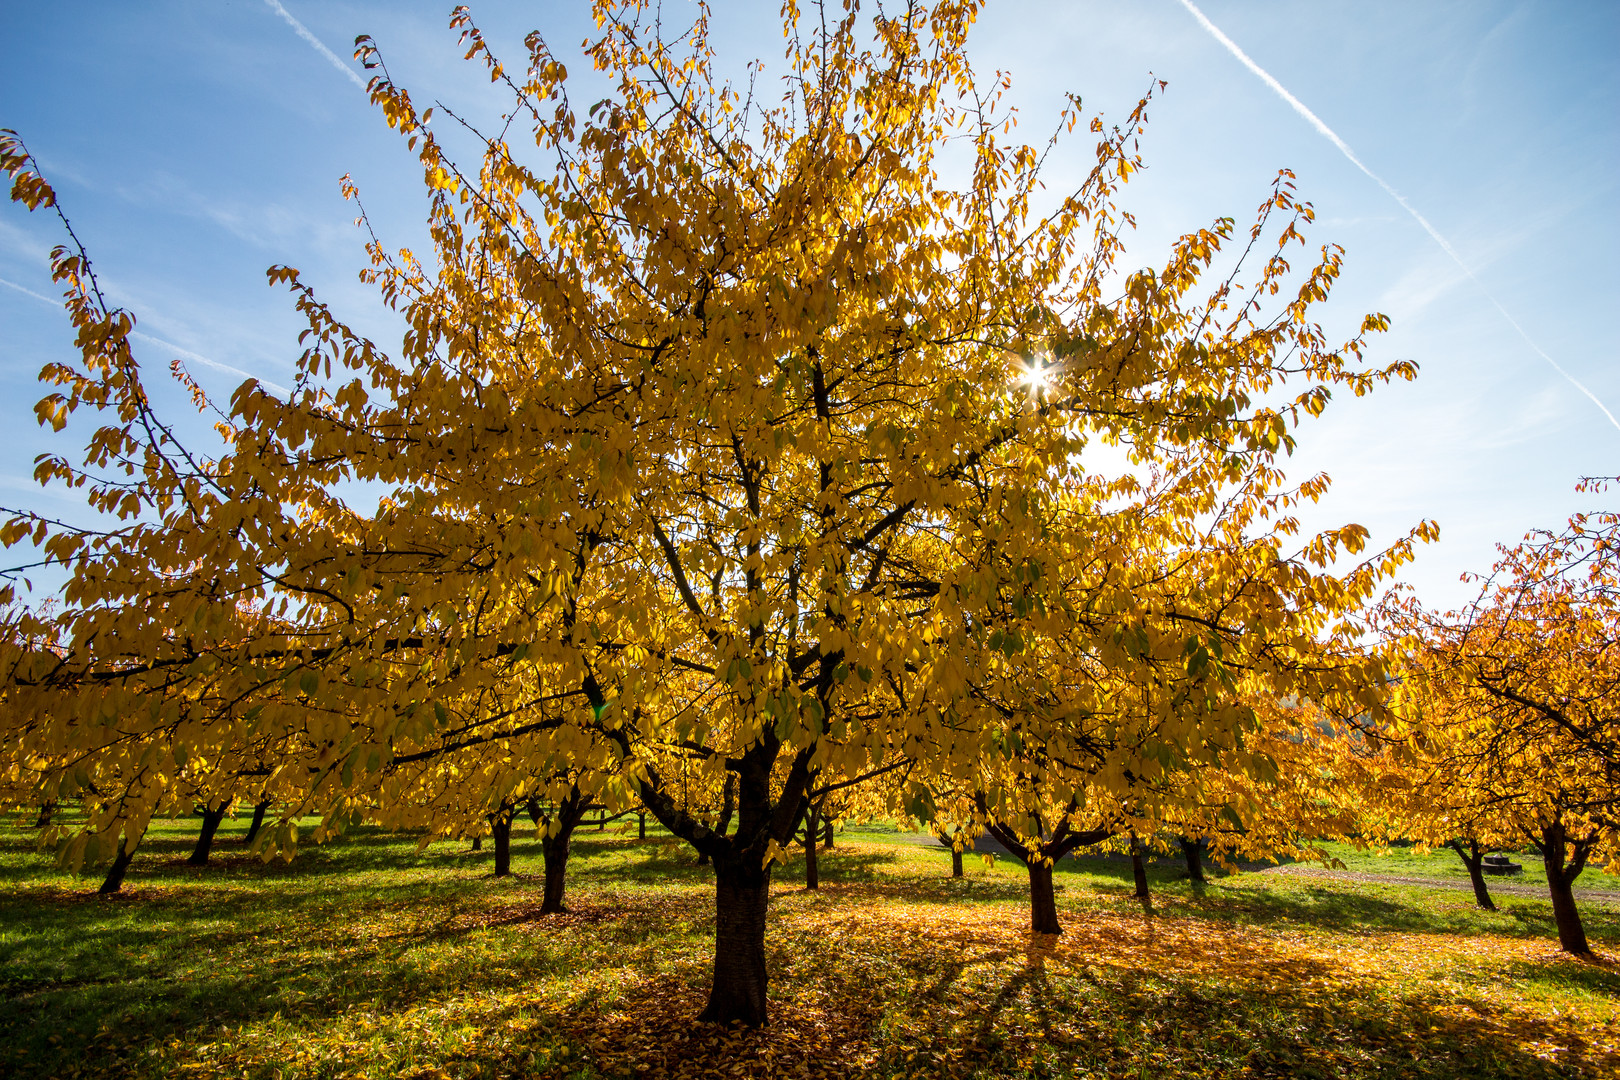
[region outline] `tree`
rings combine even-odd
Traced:
[[[1453,847],[1470,872],[1479,905],[1492,908],[1480,869],[1481,848],[1532,844],[1543,855],[1561,948],[1579,955],[1590,951],[1571,889],[1591,861],[1620,855],[1620,648],[1620,515],[1604,512],[1574,515],[1563,532],[1535,531],[1514,547],[1501,546],[1501,556],[1473,601],[1459,612],[1431,613],[1409,596],[1393,598],[1384,611],[1385,624],[1410,647],[1410,658],[1400,675],[1399,702],[1408,738],[1394,785],[1405,793],[1396,827],[1419,840]],[[1601,493],[1607,482],[1588,480],[1581,490]]]
[[[975,80],[964,46],[975,7],[948,3],[816,21],[786,7],[790,73],[776,106],[716,81],[703,16],[680,38],[662,37],[655,9],[602,1],[588,57],[617,84],[582,117],[567,98],[567,71],[536,34],[521,80],[496,61],[463,9],[451,23],[512,99],[545,164],[461,118],[483,161],[464,170],[362,38],[373,102],[422,157],[433,259],[391,255],[373,239],[368,277],[409,326],[398,358],[348,329],[288,267],[272,269],[309,323],[294,390],[283,400],[250,381],[230,398],[217,455],[182,446],[143,390],[126,313],[109,308],[76,246],[54,256],[84,356],[50,369],[40,416],[60,429],[82,408],[106,415],[83,465],[47,460],[42,479],[88,487],[93,506],[119,519],[100,531],[71,530],[23,513],[4,526],[6,544],[32,539],[73,572],[59,613],[14,613],[0,655],[7,741],[50,788],[84,760],[110,760],[84,840],[141,828],[195,745],[246,758],[248,732],[269,733],[279,754],[263,789],[285,816],[260,849],[291,853],[298,813],[322,813],[317,841],[366,816],[394,826],[466,827],[558,761],[586,766],[617,806],[640,804],[714,863],[717,947],[707,1020],[766,1022],[765,926],[770,874],[816,801],[880,775],[972,779],[986,754],[1022,761],[1019,744],[1086,751],[1027,799],[1012,784],[985,788],[987,815],[1025,831],[1034,802],[1073,800],[1078,775],[1110,792],[1229,753],[1253,716],[1234,696],[1250,682],[1323,700],[1350,695],[1344,665],[1314,664],[1343,643],[1331,620],[1364,599],[1375,569],[1331,579],[1242,536],[1247,524],[1325,486],[1280,490],[1274,462],[1337,386],[1360,393],[1412,367],[1364,365],[1361,335],[1335,348],[1308,316],[1340,269],[1330,247],[1275,312],[1266,311],[1311,212],[1280,179],[1247,242],[1275,242],[1250,297],[1235,301],[1235,277],[1190,296],[1232,232],[1229,220],[1182,238],[1163,270],[1129,274],[1122,295],[1106,298],[1123,249],[1116,190],[1135,170],[1145,99],[1117,129],[1093,120],[1097,166],[1042,210],[1040,150],[999,140],[1010,115]],[[670,755],[736,780],[731,833],[682,805]],[[21,143],[9,135],[0,150],[20,202],[55,205]],[[1123,477],[1082,469],[1081,454],[1111,444],[1131,458]],[[960,129],[973,163],[960,188],[947,185],[946,148]],[[1305,562],[1360,546],[1354,526],[1306,545]],[[388,489],[374,509],[345,501],[357,482]],[[986,776],[1036,776],[998,763]]]

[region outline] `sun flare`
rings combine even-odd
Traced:
[[[1038,359],[1031,359],[1022,368],[1016,380],[1020,384],[1026,386],[1032,391],[1038,391],[1046,388],[1050,381],[1051,370]]]

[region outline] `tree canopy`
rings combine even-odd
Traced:
[[[261,841],[267,856],[297,843],[294,816],[322,813],[321,838],[358,819],[451,832],[532,794],[641,804],[716,864],[718,919],[711,1020],[765,1021],[764,911],[771,867],[817,798],[881,775],[904,804],[965,783],[985,820],[1028,837],[1165,817],[1167,806],[1199,803],[1200,771],[1274,772],[1255,701],[1293,699],[1348,721],[1382,708],[1383,661],[1358,647],[1358,612],[1431,525],[1345,571],[1332,568],[1367,539],[1356,525],[1296,541],[1291,507],[1326,490],[1325,476],[1290,486],[1280,469],[1296,430],[1341,390],[1359,394],[1416,369],[1362,357],[1382,315],[1335,343],[1313,318],[1342,267],[1331,244],[1290,265],[1314,215],[1284,172],[1243,231],[1229,218],[1181,237],[1158,269],[1126,265],[1118,190],[1136,170],[1151,95],[1111,128],[1070,101],[1053,142],[1079,126],[1096,138],[1095,165],[1052,195],[1042,149],[1013,141],[998,85],[975,76],[965,47],[976,4],[915,2],[891,13],[784,10],[788,69],[778,98],[715,77],[705,15],[679,36],[662,31],[654,6],[600,0],[588,60],[613,80],[613,94],[579,112],[563,64],[536,34],[520,74],[497,61],[464,8],[451,23],[513,104],[499,130],[447,112],[483,149],[476,168],[458,163],[368,38],[358,43],[378,110],[420,156],[432,252],[392,252],[373,236],[364,275],[407,327],[394,352],[356,333],[286,266],[270,270],[307,320],[294,388],[284,398],[249,380],[218,411],[219,453],[187,444],[150,401],[130,338],[134,317],[107,304],[76,240],[52,255],[83,355],[47,369],[40,417],[60,430],[85,410],[100,420],[83,461],[43,460],[40,480],[84,489],[105,525],[74,530],[23,512],[4,525],[4,543],[34,542],[72,573],[56,610],[10,608],[0,651],[6,785],[14,802],[86,796],[91,820],[63,849],[68,862],[132,850],[151,816],[204,788],[274,796],[282,822]],[[48,209],[56,198],[16,135],[0,144],[16,201]],[[711,793],[735,776],[735,823],[727,833],[678,788],[675,768],[700,770]]]
[[[1620,680],[1620,515],[1603,512],[1575,515],[1562,531],[1536,530],[1514,547],[1501,546],[1501,557],[1490,574],[1479,577],[1480,594],[1460,612],[1432,612],[1409,596],[1391,598],[1382,611],[1387,627],[1405,636],[1395,704],[1405,739],[1393,767],[1394,830],[1433,843],[1456,842],[1484,900],[1479,860],[1483,849],[1535,845],[1545,860],[1561,944],[1568,952],[1583,953],[1589,949],[1570,888],[1589,862],[1620,862],[1620,713],[1615,709]],[[1582,489],[1603,492],[1608,481],[1589,480]]]

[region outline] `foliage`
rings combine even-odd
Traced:
[[[308,323],[290,395],[245,382],[218,413],[219,454],[185,446],[151,405],[130,340],[134,317],[108,305],[76,240],[52,255],[83,355],[48,368],[40,418],[60,430],[83,411],[100,420],[83,463],[47,457],[38,478],[84,490],[106,526],[80,531],[22,512],[0,530],[6,545],[32,541],[72,573],[59,612],[15,610],[0,635],[0,764],[12,804],[90,795],[88,823],[51,832],[66,866],[132,850],[152,818],[202,793],[272,798],[285,816],[259,846],[291,857],[297,815],[320,813],[319,841],[364,821],[463,834],[530,795],[576,783],[611,807],[640,803],[716,863],[718,907],[714,1019],[764,1020],[763,926],[769,874],[817,799],[896,772],[900,801],[965,783],[982,817],[1023,835],[1118,828],[1114,819],[1171,820],[1182,805],[1214,806],[1198,774],[1273,775],[1255,702],[1300,699],[1346,721],[1381,709],[1383,660],[1359,649],[1359,611],[1432,525],[1342,571],[1327,568],[1363,551],[1367,532],[1354,524],[1297,541],[1292,508],[1325,492],[1325,476],[1289,485],[1280,462],[1336,390],[1363,394],[1416,368],[1364,360],[1379,314],[1336,344],[1313,318],[1342,268],[1332,244],[1291,266],[1314,215],[1283,172],[1243,233],[1229,217],[1181,237],[1158,269],[1125,265],[1118,190],[1137,169],[1147,97],[1112,129],[1069,102],[1053,141],[1082,124],[1096,139],[1095,167],[1046,197],[1039,148],[1009,141],[1012,116],[967,60],[973,3],[783,16],[789,74],[777,103],[714,75],[706,13],[674,35],[651,4],[599,0],[587,56],[615,88],[581,115],[569,97],[568,71],[537,34],[518,78],[498,62],[464,8],[451,16],[464,46],[513,97],[499,134],[440,109],[470,133],[479,165],[463,166],[367,37],[358,42],[376,107],[421,158],[431,257],[370,245],[369,281],[409,328],[393,354],[355,333],[287,266],[271,269]],[[15,200],[37,209],[55,201],[19,138],[0,141]],[[712,794],[737,777],[733,833],[675,794],[676,765]],[[972,156],[959,184],[949,181],[952,139]]]
[[[1609,512],[1575,515],[1562,533],[1533,532],[1515,547],[1507,547],[1475,600],[1461,612],[1430,613],[1409,596],[1386,604],[1383,621],[1410,646],[1395,698],[1408,742],[1392,758],[1389,788],[1397,793],[1395,830],[1408,837],[1440,844],[1459,837],[1487,848],[1535,845],[1543,851],[1555,894],[1566,889],[1589,861],[1620,861],[1620,609],[1620,516]],[[1560,930],[1567,946],[1579,952],[1578,922]]]

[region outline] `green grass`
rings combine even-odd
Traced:
[[[1321,845],[1328,854],[1342,861],[1347,870],[1401,876],[1428,877],[1467,883],[1468,874],[1459,857],[1448,848],[1425,849],[1407,845],[1359,850],[1352,844],[1334,842]],[[1487,876],[1488,885],[1506,883],[1546,888],[1546,876],[1541,857],[1533,852],[1504,852],[1523,868],[1519,874],[1508,876]],[[1598,867],[1588,869],[1577,882],[1577,887],[1620,888],[1620,881],[1602,876]]]
[[[14,828],[0,835],[0,1076],[432,1077],[722,1075],[839,1076],[1602,1076],[1620,1067],[1620,967],[1558,958],[1546,900],[1504,896],[1502,912],[1478,913],[1467,893],[1445,889],[1247,873],[1192,886],[1174,859],[1154,862],[1152,913],[1131,898],[1129,863],[1090,857],[1058,869],[1064,935],[1053,944],[1028,939],[1026,875],[1014,861],[967,858],[968,878],[950,880],[948,852],[907,843],[891,828],[847,829],[821,861],[821,892],[802,890],[802,862],[778,869],[768,941],[773,1020],[762,1034],[689,1024],[701,1006],[710,960],[712,879],[685,848],[653,827],[646,842],[619,823],[575,837],[567,917],[538,916],[538,843],[514,840],[514,879],[493,879],[490,852],[442,842],[417,855],[414,839],[362,830],[341,844],[302,848],[291,867],[247,858],[228,823],[208,868],[185,866],[197,821],[158,822],[115,900],[92,897],[98,877],[70,878]],[[1588,934],[1606,955],[1620,945],[1620,914],[1613,905],[1585,904]]]

